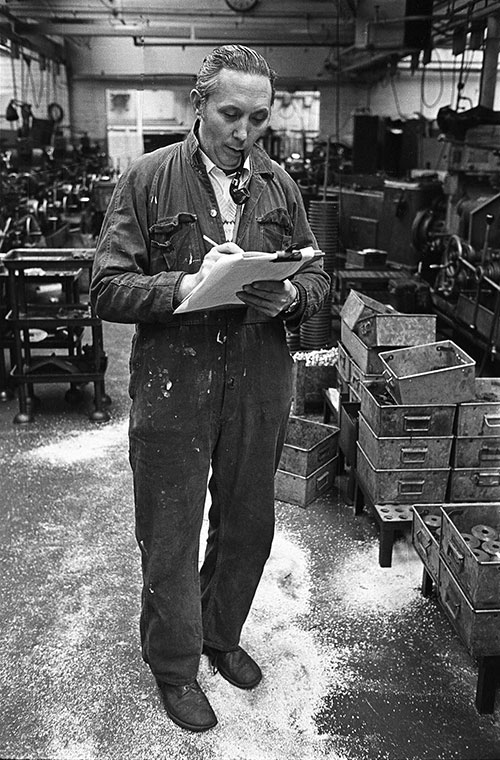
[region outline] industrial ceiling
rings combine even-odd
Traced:
[[[239,42],[256,46],[322,47],[334,50],[333,67],[351,75],[386,65],[388,60],[400,59],[432,47],[453,46],[460,35],[475,33],[483,36],[488,16],[500,14],[500,0],[389,0],[383,3],[372,0],[181,0],[74,0],[0,0],[0,36],[65,61],[66,43],[92,37],[133,37],[136,45],[178,45],[183,46],[214,45],[226,42]]]

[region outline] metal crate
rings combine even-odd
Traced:
[[[384,382],[363,383],[359,388],[361,411],[376,435],[413,436],[448,436],[453,434],[453,430],[456,408],[456,404],[439,404],[429,405],[397,404],[394,399],[388,392]]]
[[[485,610],[481,609],[474,609],[445,563],[441,561],[439,571],[438,599],[453,627],[464,643],[472,656],[496,656],[500,654],[500,609]]]
[[[450,474],[449,502],[494,502],[500,500],[500,468],[473,467],[469,468],[458,468],[453,467]]]
[[[500,468],[500,437],[479,436],[473,437],[466,437],[456,436],[454,444],[454,449],[452,461],[453,468]]]
[[[359,423],[358,440],[365,453],[375,468],[394,469],[413,469],[449,467],[453,436],[441,437],[415,437],[377,436],[372,429],[362,414],[359,414]]]
[[[302,476],[308,476],[322,465],[334,458],[337,454],[340,428],[291,415],[288,422],[285,440],[279,466],[282,470]]]
[[[441,508],[442,504],[419,504],[413,505],[412,543],[417,553],[420,557],[426,570],[437,585],[439,570],[439,553],[442,518]]]
[[[384,366],[381,361],[379,355],[383,348],[374,348],[368,347],[358,335],[341,320],[341,340],[351,359],[359,368],[363,373],[370,374],[383,374]]]
[[[358,479],[372,502],[380,504],[386,503],[401,504],[431,503],[437,500],[445,502],[449,473],[449,468],[403,469],[397,468],[387,469],[375,468],[358,442],[357,449],[356,463]]]
[[[500,608],[500,539],[500,503],[463,503],[442,506],[441,555],[455,577],[463,592],[475,609],[487,609]],[[493,553],[498,551],[498,556]]]
[[[393,313],[393,308],[383,304],[375,299],[370,297],[355,290],[351,289],[341,309],[340,314],[342,319],[350,329],[354,329],[358,321],[363,318],[378,313]]]
[[[377,314],[359,320],[355,328],[356,332],[366,345],[370,347],[394,347],[411,346],[434,342],[436,338],[436,325],[437,319],[436,315],[406,314],[396,312],[392,314]]]
[[[459,404],[457,410],[457,425],[456,432],[457,436],[466,437],[482,436],[489,437],[500,436],[500,378],[475,378],[474,395],[470,401]]]
[[[475,361],[452,341],[446,340],[434,343],[383,352],[379,355],[386,371],[386,380],[388,389],[398,403],[407,404],[437,404],[444,401],[456,403],[471,400],[474,396]]]
[[[275,478],[275,498],[285,502],[295,504],[301,507],[306,507],[314,500],[327,491],[333,486],[337,467],[337,456],[332,459],[307,476],[302,476],[279,469],[277,470]]]

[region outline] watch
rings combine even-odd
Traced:
[[[243,12],[250,10],[257,4],[258,0],[226,0],[226,4],[234,11]]]

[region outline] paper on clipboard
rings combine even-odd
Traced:
[[[291,259],[284,256],[282,252],[268,253],[252,251],[225,255],[221,257],[206,277],[192,290],[175,310],[174,314],[203,310],[207,310],[230,306],[244,306],[243,302],[236,296],[236,292],[241,291],[244,285],[260,280],[274,280],[281,281],[293,275],[308,261],[322,256],[322,252],[315,250],[310,246],[292,254]]]

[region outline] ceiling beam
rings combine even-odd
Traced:
[[[243,20],[237,23],[233,18],[231,22],[223,25],[214,23],[213,18],[183,23],[181,19],[175,21],[152,24],[111,21],[85,22],[81,21],[44,21],[38,22],[12,21],[0,23],[0,33],[8,28],[12,29],[20,36],[37,35],[67,37],[132,37],[146,40],[145,44],[167,44],[198,45],[217,44],[225,41],[240,42],[251,42],[255,44],[294,46],[334,46],[347,47],[353,45],[354,35],[354,23],[350,22],[343,23],[338,31],[334,25],[325,23],[305,25],[302,19],[287,19],[286,26],[277,25],[276,19]]]

